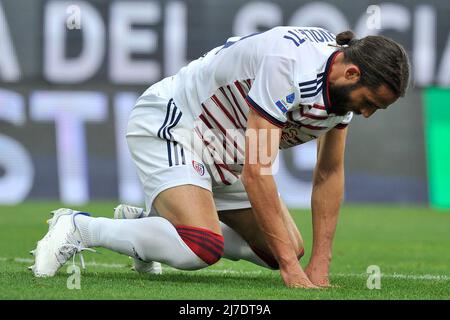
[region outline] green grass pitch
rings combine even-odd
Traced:
[[[334,255],[331,270],[331,279],[335,287],[328,289],[314,290],[288,289],[284,287],[278,271],[271,271],[244,261],[234,262],[223,259],[214,266],[198,271],[180,271],[164,266],[164,275],[140,275],[130,270],[130,258],[99,248],[100,254],[84,252],[87,269],[81,273],[81,290],[67,288],[67,266],[71,265],[72,261],[62,268],[54,278],[34,278],[26,266],[32,265],[32,257],[27,254],[47,230],[46,220],[49,216],[49,211],[60,206],[56,203],[42,203],[30,202],[16,206],[0,206],[0,299],[200,299],[219,299],[223,300],[244,299],[256,300],[263,299],[450,299],[450,213],[438,212],[424,208],[376,206],[346,206],[342,209],[334,246]],[[305,267],[311,248],[311,215],[309,210],[291,210],[304,238],[306,254],[301,263]],[[371,265],[378,265],[382,272],[381,289],[368,290],[367,285],[367,268]],[[115,203],[103,202],[77,208],[90,212],[95,216],[111,216]]]

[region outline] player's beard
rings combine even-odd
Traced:
[[[329,94],[331,106],[332,106],[330,112],[340,116],[346,115],[350,111],[354,111],[351,105],[352,104],[350,96],[351,92],[361,86],[357,82],[356,84],[342,85],[335,85],[330,83],[329,88]]]

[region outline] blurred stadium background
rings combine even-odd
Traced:
[[[352,28],[360,38],[369,34],[379,34],[391,37],[405,46],[412,63],[412,85],[406,97],[384,112],[378,112],[369,121],[356,116],[350,125],[346,156],[346,204],[377,204],[437,209],[442,217],[450,212],[450,15],[450,2],[437,0],[420,1],[393,0],[388,2],[354,1],[317,1],[289,0],[267,1],[224,0],[80,1],[32,0],[1,0],[0,5],[0,222],[7,206],[39,201],[51,201],[68,206],[84,206],[100,201],[115,203],[142,204],[142,192],[125,144],[124,131],[128,114],[138,96],[150,85],[165,77],[173,74],[182,66],[234,35],[245,35],[279,25],[322,26],[335,33]],[[295,150],[288,150],[279,157],[280,169],[276,177],[280,192],[291,208],[308,208],[310,200],[312,170],[315,163],[315,143],[311,142]]]
[[[335,33],[348,29],[354,30],[360,37],[370,34],[382,34],[393,38],[405,46],[411,57],[413,85],[406,98],[400,100],[387,112],[378,112],[369,122],[356,116],[351,125],[346,158],[346,202],[375,202],[430,205],[450,208],[449,140],[450,136],[450,93],[444,89],[450,86],[450,3],[445,1],[393,1],[373,7],[369,1],[338,1],[322,2],[300,1],[194,1],[82,1],[2,0],[0,4],[0,150],[0,204],[15,204],[34,199],[57,199],[67,204],[83,204],[100,199],[116,199],[128,203],[141,203],[140,187],[126,149],[123,132],[129,110],[138,96],[150,85],[165,76],[172,75],[182,66],[233,35],[243,35],[266,29],[276,25],[322,26]],[[280,160],[280,171],[277,177],[281,192],[291,207],[303,207],[309,204],[311,174],[315,159],[315,144],[309,143],[302,147],[285,152]]]

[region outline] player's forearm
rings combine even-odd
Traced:
[[[312,198],[313,241],[313,245],[311,259],[312,262],[319,262],[328,265],[331,260],[333,240],[337,224],[340,207],[343,198],[344,190],[344,169],[325,174],[315,173],[314,180]]]
[[[271,175],[250,175],[248,174],[243,176],[243,182],[255,213],[255,217],[266,238],[268,244],[279,264],[281,269],[285,266],[299,268],[298,260],[296,254],[283,220],[281,207],[274,179]]]

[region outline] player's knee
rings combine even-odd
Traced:
[[[299,261],[304,255],[304,250],[303,246],[301,247],[297,250],[297,257]]]
[[[252,249],[255,254],[262,260],[263,260],[267,267],[273,270],[279,270],[279,266],[278,262],[272,253],[269,254],[265,251],[252,246]],[[296,254],[299,261],[302,257],[303,257],[304,253],[303,243],[296,248]]]
[[[296,251],[298,260],[299,260],[303,257],[304,253],[304,247],[303,242],[300,238],[300,240],[298,240]]]
[[[278,270],[279,266],[278,262],[272,253],[267,253],[267,251],[259,248],[255,246],[251,246],[252,251],[265,263],[267,268],[269,268],[273,270]]]
[[[178,233],[182,239],[193,252],[203,261],[208,265],[211,265],[215,263],[220,260],[224,253],[224,239],[222,235],[213,232],[207,229],[203,228],[187,226],[177,226],[176,228]]]

